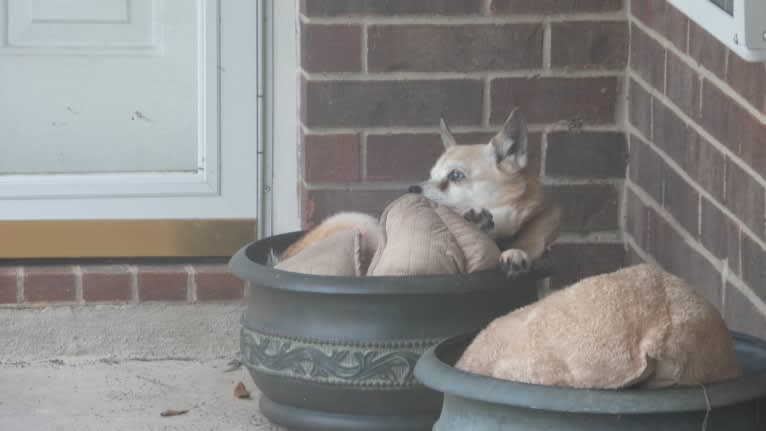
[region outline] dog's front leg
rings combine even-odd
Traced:
[[[515,276],[528,272],[531,268],[533,262],[542,256],[546,249],[555,239],[558,235],[560,220],[560,210],[556,208],[547,208],[522,225],[509,249],[502,252],[500,259],[501,269],[509,276]]]

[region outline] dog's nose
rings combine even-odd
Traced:
[[[414,193],[418,194],[422,193],[422,188],[418,185],[412,185],[414,186],[410,186],[408,190],[409,193]]]

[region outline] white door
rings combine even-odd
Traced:
[[[146,219],[254,219],[258,214],[260,121],[260,0],[0,0],[0,220]]]

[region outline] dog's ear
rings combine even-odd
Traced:
[[[450,131],[444,118],[440,118],[440,131],[441,139],[445,149],[446,150],[456,145],[456,141],[451,131]]]
[[[527,162],[527,126],[525,118],[518,108],[515,108],[510,114],[499,133],[492,139],[491,144],[494,148],[498,163],[510,158],[519,168],[525,167]]]

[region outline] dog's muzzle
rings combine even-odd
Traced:
[[[408,192],[411,193],[419,194],[423,191],[421,186],[417,185],[413,185],[408,188]]]

